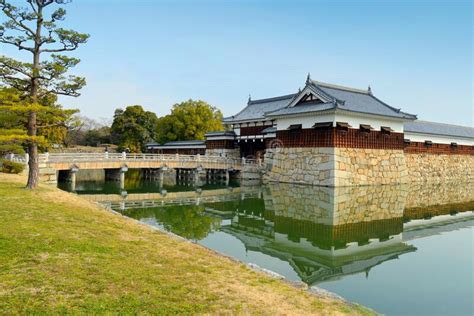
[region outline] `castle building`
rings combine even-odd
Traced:
[[[271,181],[331,186],[386,184],[426,181],[431,182],[474,180],[474,128],[418,120],[416,115],[405,112],[382,101],[373,94],[370,87],[366,91],[312,80],[308,74],[305,86],[296,93],[264,99],[254,100],[249,99],[247,105],[238,113],[222,120],[228,132],[216,132],[206,135],[206,154],[215,154],[233,157],[245,157],[264,161],[264,180]]]

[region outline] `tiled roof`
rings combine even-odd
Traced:
[[[340,109],[356,112],[363,113],[394,117],[410,119],[415,119],[416,115],[409,114],[401,111],[383,102],[374,96],[368,91],[342,87],[314,81],[312,83],[325,92],[338,100],[343,101],[341,105],[338,104]]]
[[[262,131],[263,134],[274,133],[277,131],[277,128],[273,126],[269,126],[271,127],[268,127],[263,130]]]
[[[212,131],[214,132],[209,132],[205,134],[205,137],[216,136],[235,136],[235,132],[233,131]]]
[[[244,109],[237,114],[233,116],[224,118],[224,123],[229,122],[234,122],[243,121],[264,119],[265,118],[264,114],[267,112],[274,111],[281,108],[286,107],[295,95],[296,94],[291,94],[278,97],[256,100],[251,100]]]
[[[266,115],[270,117],[273,116],[292,115],[296,114],[316,112],[328,110],[333,109],[336,105],[332,102],[327,102],[329,103],[309,104],[304,104],[293,107],[286,107],[279,109],[275,111],[269,112]]]
[[[274,98],[249,101],[248,105],[240,112],[234,116],[225,118],[223,123],[229,123],[242,121],[261,120],[272,116],[289,115],[322,111],[336,109],[367,114],[378,115],[411,120],[416,119],[416,115],[410,114],[388,105],[371,94],[371,90],[362,90],[310,80],[305,84],[310,90],[318,93],[327,102],[316,104],[300,104],[295,106],[289,107],[290,103],[300,94],[292,94]]]
[[[150,143],[146,144],[146,147],[161,147],[184,146],[198,146],[205,145],[205,141],[203,140],[188,140],[186,141],[174,141],[165,143],[162,145],[155,142],[156,143]]]
[[[472,127],[461,126],[448,124],[431,122],[419,120],[414,121],[405,123],[404,128],[405,133],[417,133],[438,135],[445,136],[453,136],[469,138],[474,138],[474,128]]]

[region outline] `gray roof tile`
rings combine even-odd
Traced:
[[[205,137],[216,136],[235,136],[235,132],[233,131],[213,131],[211,132],[207,132],[205,135]]]
[[[383,102],[377,98],[368,90],[363,90],[351,88],[309,80],[307,83],[311,89],[314,89],[324,96],[324,98],[331,99],[331,102],[319,104],[304,104],[291,107],[287,107],[297,94],[292,94],[273,98],[250,101],[246,107],[240,112],[234,116],[225,118],[223,123],[228,123],[241,121],[260,120],[273,116],[299,114],[328,110],[337,108],[348,111],[375,115],[386,116],[403,119],[416,119],[416,115],[406,113]]]
[[[363,113],[410,119],[415,119],[416,115],[409,114],[401,111],[383,102],[368,92],[361,92],[364,90],[357,90],[349,88],[344,88],[322,83],[312,83],[328,94],[339,100],[344,101],[339,107],[344,110]]]
[[[188,140],[184,141],[173,141],[162,144],[162,145],[155,142],[153,143],[147,143],[146,146],[149,147],[171,146],[194,146],[205,145],[205,141],[203,140]]]
[[[271,127],[268,127],[263,130],[262,131],[263,134],[271,133],[275,133],[277,130],[277,128],[273,126],[269,126]]]
[[[404,128],[405,132],[417,133],[438,135],[445,136],[451,136],[469,138],[474,138],[474,128],[472,127],[461,126],[448,124],[431,122],[419,120],[414,121],[405,123]]]
[[[329,103],[309,104],[304,104],[293,107],[287,107],[279,109],[275,111],[269,112],[266,115],[270,117],[274,116],[289,115],[316,112],[333,109],[336,105],[332,102],[327,102]]]
[[[283,108],[288,105],[288,104],[294,96],[296,94],[291,94],[278,97],[265,99],[255,100],[250,101],[246,107],[241,111],[237,114],[233,116],[224,118],[223,122],[232,122],[252,120],[259,120],[265,118],[264,114],[267,112],[274,111],[278,109]]]

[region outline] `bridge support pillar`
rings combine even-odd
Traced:
[[[228,169],[226,169],[225,172],[225,183],[227,187],[229,185],[230,177],[230,173]]]
[[[80,169],[76,166],[74,165],[70,168],[69,173],[67,179],[70,185],[70,189],[71,191],[75,191],[76,189],[76,185],[77,173],[79,170]]]
[[[125,174],[128,170],[128,166],[127,165],[123,165],[120,169],[120,188],[123,190],[125,187]]]
[[[200,179],[199,170],[197,169],[196,168],[193,172],[193,181],[195,185],[198,185],[200,181]]]
[[[159,176],[159,184],[160,190],[163,186],[164,178],[164,172],[166,172],[162,169],[160,169]]]
[[[128,166],[127,165],[123,165],[120,169],[106,169],[105,172],[105,176],[106,180],[116,181],[120,183],[120,189],[124,189],[125,187],[125,174],[128,170]]]
[[[125,171],[120,170],[120,189],[124,189],[125,187]]]

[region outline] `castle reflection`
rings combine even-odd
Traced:
[[[472,183],[457,184],[380,186],[333,188],[278,184],[249,188],[245,187],[215,190],[144,194],[140,195],[90,196],[94,200],[102,202],[126,215],[197,241],[213,238],[215,232],[223,233],[238,239],[247,251],[253,251],[288,263],[302,281],[311,284],[355,273],[368,273],[372,267],[397,258],[401,255],[418,250],[408,242],[415,238],[420,238],[466,226],[472,226],[474,222],[474,188]]]

